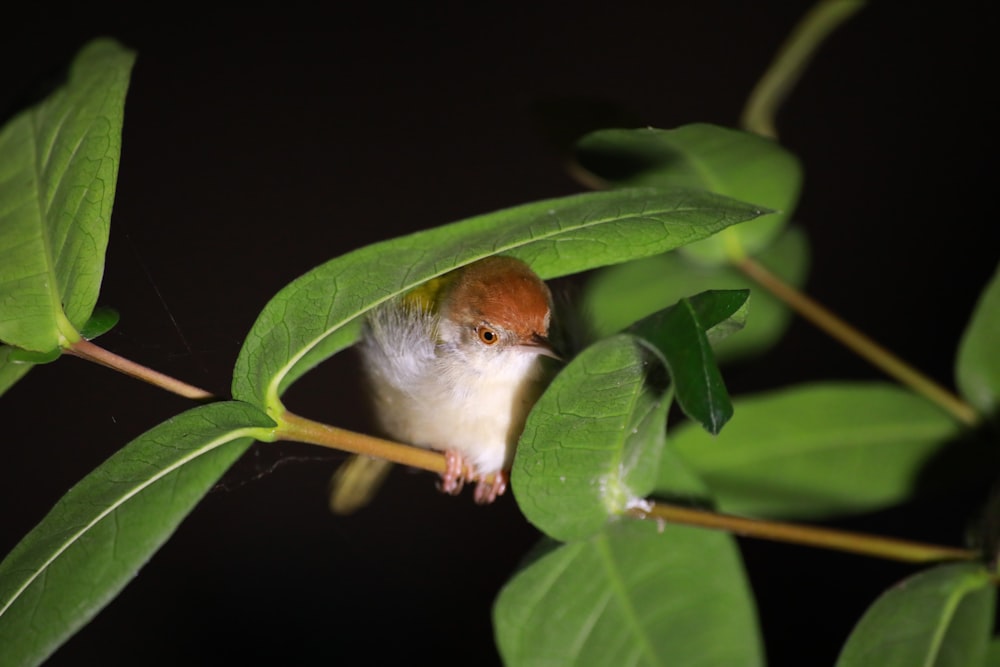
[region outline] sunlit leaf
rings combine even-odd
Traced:
[[[679,426],[670,433],[671,444],[707,485],[722,511],[763,516],[812,518],[868,511],[885,507],[909,498],[917,490],[924,469],[961,430],[945,412],[918,396],[894,386],[874,383],[825,383],[795,387],[734,400],[735,417],[718,436],[710,436],[691,423]]]
[[[685,248],[683,252],[707,263],[726,263],[730,256],[730,246],[736,244],[751,255],[768,246],[779,233],[794,211],[801,186],[801,170],[797,159],[777,143],[754,134],[708,124],[698,123],[667,130],[649,128],[600,130],[584,137],[577,143],[577,158],[582,167],[617,186],[676,186],[700,188],[773,209],[776,214]]]
[[[531,563],[506,584],[494,605],[494,629],[501,656],[508,667],[575,665],[683,665],[687,667],[751,667],[765,664],[752,594],[733,538],[720,533],[668,525],[659,533],[654,523],[629,521],[609,526],[589,539],[560,546]]]
[[[1000,406],[1000,270],[998,270],[980,297],[970,322],[963,336],[959,349],[956,364],[956,382],[963,395],[976,407],[986,415],[995,414]]]
[[[887,591],[869,608],[852,632],[837,662],[835,667],[965,667],[983,665],[992,633],[996,602],[996,589],[988,573],[981,565],[970,563],[942,565],[915,575]]]
[[[100,39],[85,46],[74,61],[66,84],[38,105],[13,118],[0,132],[0,340],[27,350],[45,352],[79,340],[77,330],[87,322],[94,307],[102,278],[119,161],[124,102],[134,55],[111,40]]]
[[[527,262],[545,279],[666,251],[710,235],[733,224],[758,217],[767,210],[708,193],[678,189],[638,189],[584,194],[519,206],[361,248],[317,267],[281,290],[264,309],[246,339],[237,362],[233,385],[233,396],[260,405],[276,415],[281,409],[279,395],[295,380],[318,363],[355,342],[361,317],[371,308],[438,275],[495,253],[519,257]]]
[[[244,403],[230,402],[197,407],[153,428],[127,445],[74,486],[0,564],[0,665],[39,664],[111,600],[173,532],[184,517],[256,437],[265,436],[273,423],[257,409]]]

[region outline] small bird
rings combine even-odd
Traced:
[[[375,309],[367,318],[358,347],[379,427],[389,438],[445,453],[447,467],[440,484],[441,491],[454,495],[460,492],[465,481],[476,482],[475,502],[489,504],[505,491],[514,451],[530,409],[544,389],[547,376],[540,357],[558,358],[548,340],[553,299],[547,286],[522,260],[494,255],[442,275]],[[343,464],[332,479],[331,510],[342,515],[367,504],[392,464],[384,460],[356,455]]]

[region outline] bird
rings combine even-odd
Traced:
[[[486,257],[441,275],[373,309],[366,318],[357,347],[377,426],[387,438],[445,453],[446,468],[438,487],[447,494],[458,495],[466,482],[475,482],[474,501],[480,504],[489,504],[505,492],[516,446],[528,414],[551,377],[553,371],[541,358],[560,359],[549,339],[552,316],[552,296],[548,287],[526,263],[511,256]],[[392,465],[388,461],[355,454],[341,466],[331,480],[330,508],[337,514],[348,514],[368,504]]]

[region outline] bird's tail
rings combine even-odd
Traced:
[[[336,470],[330,482],[329,508],[333,513],[341,515],[350,514],[367,505],[375,496],[389,472],[393,464],[387,460],[358,455],[353,455]]]

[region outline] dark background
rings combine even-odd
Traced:
[[[539,103],[579,97],[618,105],[644,125],[668,128],[698,120],[734,126],[749,90],[806,5],[774,0],[767,2],[646,3],[391,7],[381,3],[313,14],[268,10],[208,10],[193,16],[118,8],[63,10],[23,22],[0,45],[0,115],[6,118],[52,82],[86,39],[106,34],[139,51],[127,102],[122,161],[101,303],[121,310],[122,322],[99,342],[115,352],[224,395],[242,339],[266,301],[289,280],[333,256],[371,242],[522,202],[579,191],[533,113]],[[333,518],[325,508],[325,484],[342,455],[302,445],[257,445],[204,501],[117,599],[52,658],[51,665],[302,664],[433,662],[440,664],[497,664],[489,616],[492,599],[537,537],[509,496],[487,509],[436,494],[430,476],[397,471],[375,505],[353,518]],[[779,115],[782,142],[803,159],[807,179],[798,215],[814,243],[810,293],[941,382],[950,385],[954,349],[972,306],[998,260],[991,146],[994,114],[984,92],[995,85],[984,3],[958,2],[927,9],[877,1],[832,37]],[[127,441],[191,404],[75,358],[34,370],[0,402],[4,446],[0,466],[0,554],[8,551],[70,486]],[[915,567],[788,546],[742,541],[773,665],[830,664],[854,622],[878,593]],[[734,393],[817,379],[877,379],[881,375],[799,321],[778,350],[726,373]],[[977,487],[838,525],[957,545],[984,491]],[[352,356],[345,353],[307,375],[286,397],[294,411],[351,429],[368,430]]]

